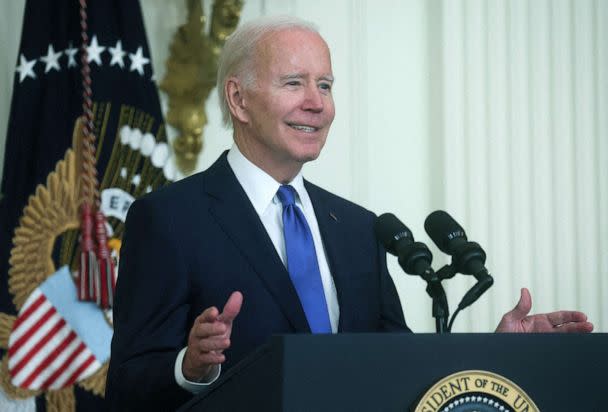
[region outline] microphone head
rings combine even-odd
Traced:
[[[394,255],[398,255],[396,245],[401,242],[412,243],[414,240],[412,232],[394,215],[390,213],[386,213],[377,217],[374,227],[374,231],[377,238],[382,244],[388,252]]]
[[[446,212],[441,210],[438,210],[431,213],[426,219],[424,224],[425,230],[429,236],[441,251],[452,256],[455,246],[467,241],[467,237],[463,228]]]

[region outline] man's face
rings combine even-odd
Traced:
[[[242,130],[243,135],[238,145],[252,161],[275,177],[282,176],[282,171],[299,171],[303,163],[317,158],[324,145],[331,124],[334,118],[335,112],[331,89],[333,80],[329,50],[325,42],[318,34],[307,31],[291,29],[270,34],[261,40],[254,61],[256,80],[252,86],[245,89],[243,95],[243,104],[246,117]]]

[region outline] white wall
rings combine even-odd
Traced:
[[[306,177],[379,213],[391,210],[409,226],[419,240],[431,243],[423,231],[423,220],[430,211],[445,207],[466,227],[470,238],[481,243],[489,254],[488,265],[497,281],[489,294],[461,315],[454,328],[460,331],[491,331],[503,313],[515,303],[521,285],[531,287],[537,311],[564,307],[585,309],[600,331],[608,331],[608,181],[607,106],[608,32],[608,4],[600,0],[569,1],[491,0],[334,0],[244,0],[243,21],[264,14],[294,14],[317,23],[332,49],[337,115],[321,159],[305,168]],[[0,20],[0,145],[3,149],[24,0],[5,2]],[[185,17],[185,1],[141,0],[157,78],[162,78],[171,36]],[[422,280],[403,274],[392,258],[389,263],[403,301],[407,320],[416,332],[435,330]],[[216,94],[206,103],[209,117],[199,168],[205,169],[232,142],[229,132],[221,128]],[[453,308],[474,280],[457,275],[447,288]],[[434,248],[436,267],[445,262]]]

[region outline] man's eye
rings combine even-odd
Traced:
[[[333,86],[329,83],[322,83],[318,86],[323,90],[330,91],[332,87]]]
[[[294,81],[288,81],[286,84],[286,85],[291,86],[299,86],[301,84],[300,81],[292,80]]]

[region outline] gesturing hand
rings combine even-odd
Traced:
[[[580,333],[591,332],[593,329],[593,325],[587,321],[587,317],[584,313],[577,311],[558,311],[545,314],[528,315],[531,309],[532,303],[530,292],[526,288],[522,288],[520,299],[514,309],[504,315],[495,332],[527,333],[534,332],[538,333],[553,332],[576,332]]]
[[[207,308],[195,320],[189,334],[188,344],[182,365],[182,372],[185,378],[191,381],[198,381],[209,374],[213,366],[223,363],[225,359],[223,352],[229,347],[233,321],[239,313],[242,305],[243,297],[239,291],[232,293],[220,314],[216,307]]]

